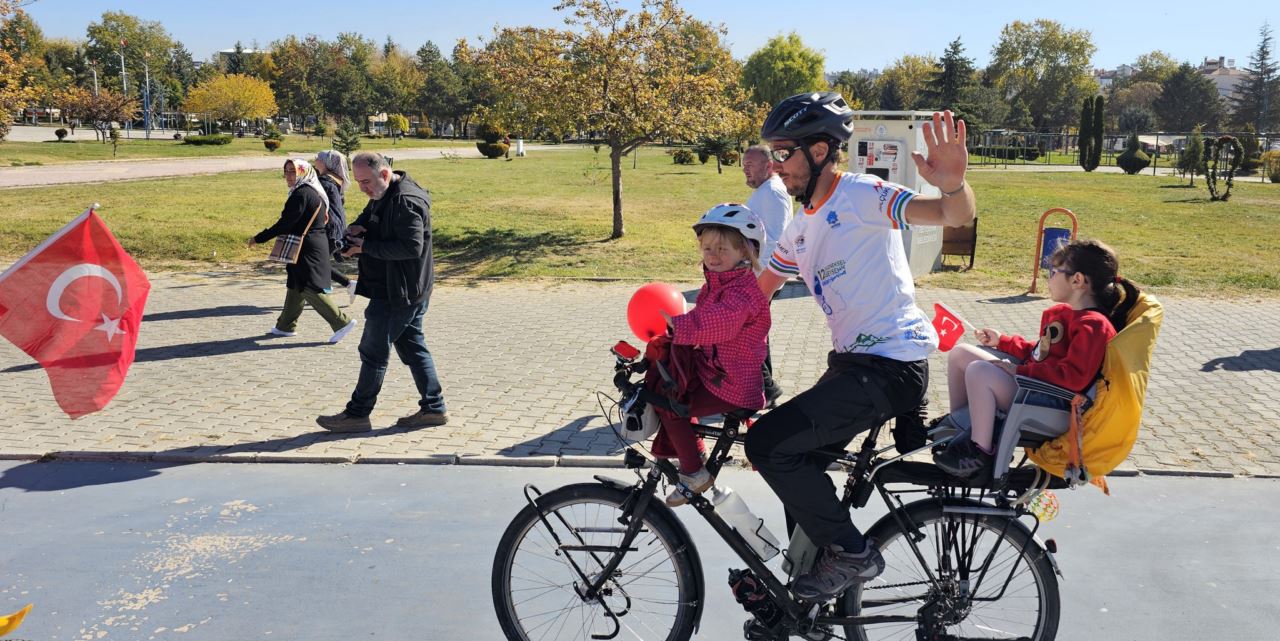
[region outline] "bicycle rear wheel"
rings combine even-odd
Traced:
[[[699,606],[691,543],[669,519],[668,513],[652,504],[642,520],[642,529],[597,598],[587,598],[582,573],[594,581],[615,554],[607,549],[619,546],[627,526],[619,523],[628,491],[591,483],[565,486],[541,496],[537,501],[543,516],[531,504],[522,509],[505,531],[495,555],[492,577],[493,600],[497,616],[507,638],[513,641],[583,640],[616,632],[615,640],[688,641],[693,631]],[[576,546],[594,546],[588,551],[565,549]]]
[[[1032,641],[1051,641],[1056,635],[1060,612],[1058,582],[1050,559],[1021,522],[1008,516],[988,514],[947,513],[937,500],[922,500],[898,510],[905,523],[915,523],[924,538],[915,544],[939,583],[933,586],[912,549],[909,538],[891,513],[873,525],[867,536],[876,538],[886,562],[886,571],[874,581],[847,591],[838,604],[843,615],[915,615],[927,606],[934,608],[939,625],[934,631],[946,639],[1026,639]],[[868,641],[884,639],[916,639],[917,623],[900,623],[845,627],[847,638]],[[966,508],[981,506],[975,503],[965,503]]]

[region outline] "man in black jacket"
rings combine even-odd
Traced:
[[[362,152],[352,158],[354,180],[371,200],[347,231],[350,246],[343,255],[358,256],[359,278],[355,294],[371,299],[365,311],[364,331],[359,347],[361,362],[359,378],[346,409],[337,415],[317,417],[317,424],[331,432],[361,432],[371,430],[370,416],[381,388],[392,345],[411,372],[420,395],[419,412],[400,418],[395,426],[415,428],[446,424],[447,418],[442,388],[424,338],[423,322],[434,280],[429,193],[402,171],[392,171],[386,159],[377,153]]]

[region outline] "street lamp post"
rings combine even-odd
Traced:
[[[94,88],[94,96],[96,97],[98,94],[98,79],[96,67],[97,63],[93,61],[86,61],[88,66],[91,70],[93,76]]]
[[[144,98],[144,126],[146,134],[146,139],[150,140],[151,128],[151,113],[149,69],[149,52],[144,52],[144,64],[145,82],[143,90]]]
[[[121,68],[122,91],[122,95],[127,96],[127,72],[125,67],[124,48],[128,42],[123,38],[120,41],[120,48],[119,53]],[[131,137],[131,119],[125,122],[126,132],[127,137]]]

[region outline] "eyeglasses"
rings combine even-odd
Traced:
[[[1056,267],[1052,267],[1049,272],[1049,277],[1052,278],[1058,273],[1063,273],[1065,277],[1069,277],[1077,273],[1076,271],[1068,270],[1064,268]]]
[[[795,151],[801,149],[803,145],[798,144],[790,148],[774,149],[770,150],[769,155],[773,161],[780,163],[784,163],[793,155]]]

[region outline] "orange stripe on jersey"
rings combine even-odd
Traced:
[[[834,193],[839,184],[844,172],[836,171],[834,175],[834,179],[828,191],[819,201],[804,209],[805,215],[812,215],[828,201]]]

